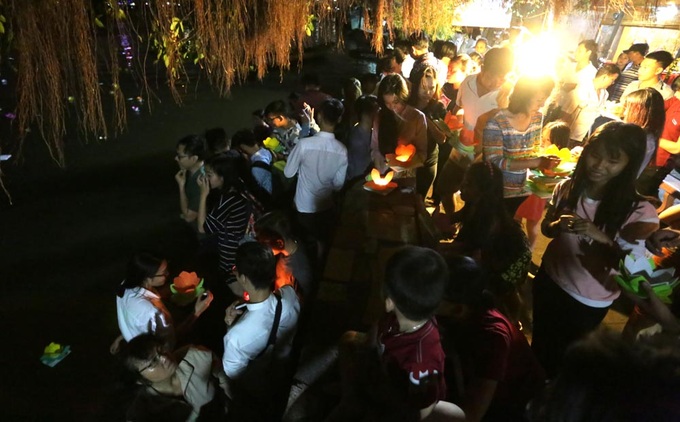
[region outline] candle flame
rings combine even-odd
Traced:
[[[411,144],[406,144],[404,145],[398,145],[395,152],[395,160],[402,162],[408,162],[415,153],[415,146]]]
[[[393,172],[391,171],[386,174],[384,178],[380,176],[380,172],[376,169],[374,168],[371,172],[371,178],[375,185],[380,186],[387,186],[391,181],[393,177]]]

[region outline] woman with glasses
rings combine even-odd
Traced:
[[[116,300],[118,323],[121,334],[113,343],[109,351],[114,354],[118,352],[122,340],[128,341],[142,334],[151,333],[163,338],[170,346],[174,345],[175,339],[175,332],[171,315],[163,304],[157,289],[165,284],[169,274],[167,261],[155,257],[148,254],[136,254],[131,260],[128,265],[126,277],[119,287]],[[208,292],[207,296],[196,301],[193,314],[176,329],[180,332],[184,332],[196,318],[202,314],[208,307],[213,298],[212,293]]]
[[[200,416],[201,420],[225,420],[225,396],[228,391],[226,376],[219,361],[210,350],[189,345],[172,353],[165,352],[162,339],[150,334],[143,334],[131,340],[125,349],[123,359],[124,366],[135,383],[140,387],[126,415],[127,421],[156,420],[171,420],[194,421]]]

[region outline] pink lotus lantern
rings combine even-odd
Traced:
[[[395,159],[400,162],[405,163],[409,161],[415,154],[416,150],[415,146],[412,144],[405,144],[403,145],[398,145],[395,152]]]

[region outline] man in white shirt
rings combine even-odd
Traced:
[[[514,61],[513,54],[509,48],[492,48],[485,54],[483,65],[480,73],[466,77],[461,84],[455,104],[464,109],[464,126],[461,136],[461,142],[469,146],[474,143],[473,134],[478,118],[485,113],[503,106],[498,104],[501,97],[501,87],[505,81],[508,73],[512,70]]]
[[[304,231],[304,235],[312,250],[316,249],[316,258],[323,258],[333,225],[334,209],[333,193],[341,189],[344,183],[348,164],[347,148],[335,138],[334,131],[342,116],[344,108],[340,101],[333,98],[323,102],[318,113],[318,120],[321,131],[315,135],[307,138],[301,139],[289,155],[284,171],[285,177],[292,178],[297,174],[298,178],[294,200],[298,215],[298,221]]]
[[[223,368],[229,380],[230,396],[240,412],[249,409],[258,412],[269,407],[274,407],[287,397],[274,397],[277,392],[288,391],[283,388],[290,374],[290,356],[293,339],[296,331],[300,307],[297,296],[292,286],[286,285],[273,294],[272,289],[276,273],[274,256],[270,248],[258,242],[248,242],[240,245],[236,253],[234,271],[237,281],[248,294],[249,299],[245,304],[245,308],[237,309],[242,304],[240,299],[231,304],[226,310],[225,321],[228,328],[224,340]]]
[[[638,70],[638,80],[630,83],[625,89],[621,97],[621,102],[625,101],[625,97],[631,93],[638,90],[650,87],[656,89],[662,96],[664,100],[670,99],[674,94],[671,88],[666,83],[661,80],[661,74],[674,60],[672,54],[666,51],[655,51],[647,55],[642,62]]]
[[[570,149],[574,146],[580,145],[584,138],[588,133],[595,120],[604,110],[608,95],[607,88],[617,79],[620,74],[619,68],[613,64],[604,64],[597,72],[593,80],[579,84],[575,90],[574,98],[576,109],[573,114],[574,119],[570,127]]]

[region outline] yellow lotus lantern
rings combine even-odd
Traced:
[[[381,195],[386,195],[388,194],[397,187],[397,183],[392,181],[394,175],[394,171],[389,171],[385,176],[381,176],[380,171],[374,168],[371,172],[369,176],[366,177],[367,181],[363,184],[364,189],[373,192],[377,193]]]
[[[415,146],[412,144],[405,144],[403,145],[398,145],[395,152],[395,159],[400,162],[405,163],[409,161],[415,154],[416,150]]]
[[[386,187],[391,181],[393,177],[394,173],[393,171],[388,172],[384,177],[381,176],[379,171],[378,170],[374,168],[371,172],[371,178],[375,185],[381,187]]]

